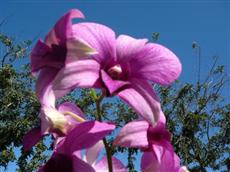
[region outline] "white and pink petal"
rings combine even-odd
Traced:
[[[172,51],[165,47],[161,45],[153,43],[149,43],[144,46],[144,48],[135,55],[133,57],[130,61],[129,64],[130,62],[131,77],[145,79],[161,85],[167,85],[178,79],[179,76],[181,72],[182,68],[181,64],[178,58]]]
[[[76,151],[82,149],[86,149],[92,146],[109,134],[115,129],[115,125],[107,123],[104,123],[96,121],[86,121],[88,122],[84,122],[77,125],[70,131],[64,141],[64,142],[60,148],[59,146],[59,151],[63,152],[66,154],[71,154]]]
[[[90,164],[91,165],[95,165],[97,160],[99,156],[99,155],[104,147],[103,141],[101,140],[94,145],[93,146],[86,150],[85,159],[86,157],[86,162]]]
[[[54,68],[46,68],[42,70],[41,71],[38,77],[36,84],[36,93],[42,106],[51,107],[55,107],[55,96],[60,96],[56,93],[56,95],[55,95],[53,89],[53,84],[52,82],[58,72],[58,69]]]
[[[78,115],[79,116],[84,118],[84,114],[80,108],[73,103],[71,102],[65,102],[61,104],[60,104],[58,108],[58,111],[62,112],[62,113],[70,111],[68,112],[72,112]]]
[[[108,169],[107,157],[105,155],[94,167],[95,171],[98,172],[106,172],[110,171]],[[113,171],[114,172],[127,172],[127,170],[125,166],[124,166],[120,160],[115,157],[112,157]]]
[[[78,157],[79,156],[74,154],[72,155],[73,167],[73,172],[78,172],[82,171],[87,172],[96,172],[92,166],[84,161]]]
[[[127,35],[120,35],[117,39],[116,45],[117,55],[117,59],[119,63],[126,63],[134,57],[135,57],[136,54],[140,52],[145,45],[148,40],[146,39],[136,39],[131,37]]]
[[[108,27],[104,25],[95,23],[80,23],[73,25],[73,31],[74,35],[77,39],[81,39],[88,43],[90,46],[98,52],[99,53],[92,56],[92,57],[96,59],[102,66],[108,62],[109,64],[110,62],[115,60],[116,56],[116,40],[114,31]]]
[[[123,127],[115,139],[113,143],[114,145],[126,147],[141,148],[147,148],[149,143],[148,144],[147,131],[149,127],[149,123],[145,121],[132,121],[134,122],[130,122]]]
[[[144,152],[141,159],[141,171],[144,172],[160,172],[158,171],[159,167],[159,164],[155,155],[153,152]]]
[[[162,114],[161,110],[160,103],[158,98],[154,92],[151,86],[147,81],[143,80],[133,80],[131,81],[132,85],[131,86],[126,88],[122,90],[117,93],[119,97],[132,107],[141,117],[147,121],[153,126],[155,126],[159,119],[161,112]]]
[[[60,18],[57,22],[54,27],[48,34],[45,39],[45,43],[50,46],[53,44],[57,44],[55,45],[61,44],[65,44],[66,39],[67,39],[73,36],[72,27],[72,20],[75,18],[84,18],[84,16],[82,12],[80,10],[76,9],[72,9]]]
[[[61,91],[62,96],[66,94],[76,87],[85,88],[97,87],[100,83],[99,79],[99,75],[100,65],[95,60],[91,59],[82,59],[71,63],[69,63],[63,68],[59,71],[53,82],[53,87],[55,94]]]

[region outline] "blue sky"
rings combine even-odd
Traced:
[[[115,31],[117,35],[122,34],[126,34],[138,38],[148,38],[151,42],[151,36],[153,32],[160,32],[160,38],[159,43],[163,44],[175,52],[181,60],[183,67],[183,71],[180,80],[184,82],[194,82],[197,78],[197,68],[198,60],[196,54],[191,47],[193,41],[198,42],[202,49],[201,68],[201,73],[205,73],[211,65],[212,60],[212,56],[217,55],[220,57],[220,64],[224,64],[228,73],[230,73],[230,2],[227,0],[183,0],[164,0],[160,1],[148,0],[120,0],[114,1],[104,0],[66,1],[36,0],[32,1],[28,0],[8,0],[0,2],[0,21],[7,17],[7,23],[0,27],[0,31],[16,37],[17,40],[44,38],[45,35],[55,23],[57,19],[70,9],[74,8],[78,8],[84,13],[86,17],[85,21],[90,21],[104,24],[110,27]],[[226,91],[226,97],[230,97],[230,93]]]
[[[216,0],[186,1],[177,0],[171,1],[153,1],[149,0],[129,1],[114,1],[99,1],[51,1],[39,0],[41,1],[17,0],[13,1],[9,0],[0,3],[0,21],[8,16],[8,22],[0,28],[3,31],[15,36],[18,40],[33,39],[39,37],[43,38],[47,32],[54,24],[59,17],[72,8],[77,8],[84,12],[87,21],[91,21],[104,24],[112,28],[118,34],[126,34],[138,38],[149,38],[150,42],[152,32],[161,32],[160,43],[168,47],[178,55],[183,65],[183,72],[180,79],[184,81],[192,81],[197,78],[194,74],[197,70],[197,58],[191,47],[193,40],[197,41],[202,48],[202,55],[201,71],[206,71],[211,61],[211,56],[216,55],[220,55],[220,63],[224,63],[228,72],[230,71],[230,48],[228,48],[230,41],[230,5],[229,1]]]

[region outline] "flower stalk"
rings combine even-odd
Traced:
[[[107,138],[103,138],[103,142],[105,147],[107,158],[107,160],[109,172],[113,172],[112,161],[112,156],[111,149],[106,139]],[[101,102],[103,99],[105,95],[104,92],[103,92],[101,96],[97,98],[95,102],[96,104],[96,113],[97,111],[96,115],[98,116],[96,116],[97,120],[100,120],[98,121],[102,122],[101,105]]]

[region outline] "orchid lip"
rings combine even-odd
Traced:
[[[78,115],[72,112],[68,111],[67,111],[62,114],[67,115],[68,115],[74,119],[79,122],[83,122],[87,121]]]

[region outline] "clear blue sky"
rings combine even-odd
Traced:
[[[59,17],[72,8],[77,8],[83,11],[86,17],[86,21],[91,21],[101,23],[111,27],[118,34],[127,34],[137,38],[147,38],[151,39],[152,32],[160,32],[161,36],[159,42],[170,48],[178,55],[182,62],[183,66],[183,72],[180,79],[184,81],[192,81],[197,78],[194,74],[197,70],[197,59],[194,52],[191,48],[192,41],[196,40],[202,48],[202,71],[206,70],[211,61],[211,56],[216,55],[220,55],[220,62],[225,64],[228,71],[230,71],[230,47],[230,4],[228,0],[197,0],[193,1],[179,0],[166,1],[142,0],[137,1],[121,0],[113,0],[69,1],[33,0],[35,1],[25,0],[7,0],[0,3],[0,21],[8,16],[7,24],[0,28],[2,31],[6,32],[20,40],[31,39],[37,38],[38,36],[43,38],[47,32],[54,24]]]
[[[34,0],[6,0],[0,3],[0,21],[7,17],[7,23],[0,28],[0,30],[12,36],[15,36],[18,40],[33,39],[39,37],[44,38],[45,35],[55,23],[57,19],[70,9],[77,8],[81,10],[86,16],[86,21],[91,21],[104,24],[112,28],[118,34],[126,34],[138,38],[147,38],[151,39],[152,32],[160,32],[160,43],[166,46],[175,52],[181,60],[183,67],[183,72],[180,78],[183,82],[194,82],[197,78],[197,69],[198,59],[191,47],[192,41],[197,41],[202,49],[201,72],[205,74],[212,61],[212,56],[216,55],[220,56],[220,63],[225,65],[228,73],[230,72],[230,1],[226,0],[171,0],[156,1],[152,0],[119,0],[115,1],[103,0],[68,1]],[[230,93],[226,91],[226,97],[230,97]]]

